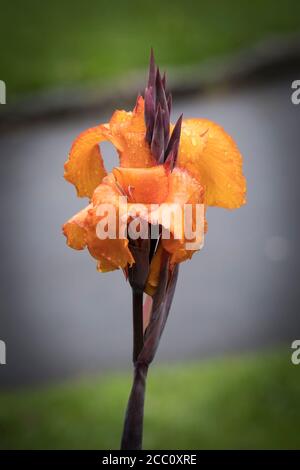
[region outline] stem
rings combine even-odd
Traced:
[[[127,407],[123,432],[121,444],[121,450],[138,450],[142,449],[143,427],[144,404],[146,380],[148,368],[147,364],[137,363],[134,370],[134,378],[132,387]]]
[[[133,316],[133,364],[137,361],[138,356],[143,346],[143,291],[138,290],[133,288],[132,291]]]
[[[143,361],[139,361],[139,356],[143,349],[144,340],[143,321],[143,294],[149,271],[150,238],[143,240],[129,240],[130,249],[135,259],[134,265],[128,269],[128,276],[132,291],[133,325],[133,349],[134,379],[127,407],[121,445],[121,450],[136,450],[141,449],[142,445],[144,404],[145,388],[148,365]]]
[[[133,322],[133,352],[134,374],[133,383],[127,407],[121,445],[121,450],[138,450],[142,448],[144,402],[146,379],[148,368],[146,364],[137,362],[140,353],[143,347],[143,291],[136,288],[132,288]]]

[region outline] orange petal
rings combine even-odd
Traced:
[[[63,232],[67,239],[68,246],[77,250],[83,250],[86,245],[86,232],[84,226],[88,212],[92,206],[91,204],[85,208],[75,215],[67,222],[63,226]]]
[[[127,264],[131,265],[134,263],[134,259],[128,247],[128,239],[109,239],[109,238],[102,240],[97,237],[96,232],[96,222],[91,224],[87,233],[87,244],[90,254],[96,259],[100,261],[100,271],[101,269],[101,260],[103,265],[104,259],[106,262],[104,266],[104,270],[107,270],[107,261],[109,264],[109,266],[114,266],[115,269],[120,268],[125,268]]]
[[[161,267],[161,263],[163,248],[161,242],[160,242],[156,251],[151,261],[148,278],[147,281],[145,289],[145,293],[151,296],[153,296],[155,292],[159,282],[159,278]]]
[[[200,183],[186,171],[178,168],[176,168],[169,174],[168,181],[168,193],[166,198],[158,208],[151,211],[151,219],[149,216],[149,221],[156,221],[172,234],[183,240],[186,238],[184,232],[185,230],[185,223],[187,224],[191,222],[191,229],[195,229],[195,218],[196,214],[194,210],[197,204],[203,204],[204,198],[204,190]],[[190,221],[185,219],[185,208],[186,212],[186,218],[190,215],[193,219]],[[190,205],[190,214],[187,210],[185,205]],[[168,209],[173,217],[167,217],[168,213]]]
[[[168,186],[168,194],[165,202],[172,203],[177,203],[181,205],[188,203],[204,203],[204,190],[202,186],[199,181],[190,175],[189,172],[179,168],[175,168],[169,175]]]
[[[159,165],[149,168],[114,168],[113,173],[118,183],[128,197],[129,202],[145,204],[157,204],[165,201],[168,193],[168,172],[164,165]]]
[[[103,257],[99,260],[98,261],[97,266],[97,270],[102,273],[110,272],[115,270],[119,268],[105,258]]]
[[[246,182],[242,172],[242,157],[233,139],[226,133],[222,127],[206,119],[189,119],[183,121],[180,145],[177,166],[187,169],[205,188],[205,202],[207,205],[216,206],[233,209],[239,207],[245,203]]]
[[[94,190],[101,182],[106,173],[99,146],[99,143],[107,139],[107,131],[105,126],[99,126],[88,129],[80,134],[76,139],[73,144],[70,151],[68,160],[65,164],[65,172],[64,176],[66,180],[74,184],[76,188],[78,197],[87,197],[91,198]]]
[[[203,244],[204,238],[204,225],[205,221],[203,213],[204,190],[200,183],[187,172],[175,167],[169,178],[169,191],[166,203],[172,204],[176,203],[176,207],[178,207],[178,213],[174,213],[175,217],[171,219],[171,223],[168,225],[169,221],[165,221],[161,216],[161,223],[170,233],[170,239],[162,238],[162,244],[165,250],[172,254],[171,260],[171,264],[181,262],[191,258],[194,253],[199,250]],[[195,234],[191,239],[187,232],[189,226]],[[201,217],[196,226],[196,216]],[[190,212],[187,212],[186,205],[189,205]],[[197,205],[199,205],[199,212],[197,215]]]
[[[168,192],[166,198],[159,204],[153,206],[149,203],[140,208],[139,204],[128,204],[128,215],[137,214],[143,219],[150,223],[163,226],[161,245],[172,255],[171,260],[171,264],[183,261],[191,257],[194,252],[199,250],[203,244],[205,227],[204,208],[204,190],[200,183],[186,171],[176,167],[172,172],[168,174],[168,181],[166,185]],[[187,234],[188,227],[193,233]],[[198,216],[198,227],[196,224],[196,216]],[[185,207],[188,203],[190,212]],[[198,211],[196,206],[200,204]]]
[[[120,267],[124,268],[128,265],[134,263],[134,259],[128,247],[128,239],[119,237],[119,193],[117,188],[113,185],[114,179],[113,175],[108,175],[104,180],[104,182],[97,187],[93,195],[93,203],[88,206],[77,214],[64,225],[63,231],[67,238],[68,245],[76,249],[80,250],[87,246],[90,253],[98,262],[97,269],[102,272],[112,271]],[[105,224],[106,210],[103,215],[97,211],[101,204],[109,204],[115,209],[114,214],[114,218],[116,225],[116,238],[113,239],[109,238],[102,239],[97,236],[97,223],[103,219]]]
[[[146,129],[144,119],[144,99],[140,96],[132,113],[121,110],[115,111],[109,123],[109,138],[116,147],[120,156],[120,164],[122,167],[141,168],[153,166],[157,163],[151,153],[149,145],[146,143],[145,139]]]
[[[117,149],[120,157],[120,165],[124,167],[141,168],[154,166],[156,162],[150,151],[149,145],[145,142],[144,103],[143,97],[139,97],[133,112],[129,112],[117,110],[113,115],[109,124],[100,125],[93,128],[88,129],[80,134],[73,143],[67,162],[65,164],[65,175],[66,180],[74,184],[77,190],[77,194],[80,198],[86,196],[91,198],[94,190],[101,182],[106,173],[99,146],[99,142],[108,141],[113,143]]]

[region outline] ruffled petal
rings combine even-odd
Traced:
[[[175,217],[170,220],[165,220],[161,216],[161,223],[170,233],[170,239],[162,237],[162,245],[165,250],[172,254],[170,264],[179,263],[191,258],[193,254],[203,246],[204,240],[204,227],[205,223],[204,210],[204,190],[198,181],[190,175],[187,171],[175,168],[169,178],[169,193],[166,201],[171,207],[175,202],[177,209],[177,215],[174,211]]]
[[[75,185],[78,197],[87,197],[91,198],[94,190],[101,182],[106,173],[99,146],[99,143],[106,140],[106,127],[101,125],[96,127],[88,129],[80,134],[76,139],[73,144],[70,151],[68,160],[65,164],[65,171],[64,175],[65,179]]]
[[[86,237],[85,222],[89,211],[92,207],[91,203],[90,205],[85,208],[75,215],[68,221],[63,225],[63,232],[67,239],[67,245],[72,248],[78,250],[83,250],[86,245]]]
[[[133,112],[127,112],[123,110],[116,110],[109,123],[109,129],[107,134],[110,141],[114,144],[118,151],[120,158],[120,164],[122,167],[141,168],[154,166],[157,163],[151,153],[150,148],[145,139],[146,129],[144,119],[144,99],[140,96],[134,109]]]
[[[97,269],[102,272],[112,271],[119,268],[123,268],[134,263],[134,259],[128,247],[128,242],[127,238],[121,237],[119,228],[120,196],[118,189],[114,185],[114,176],[108,175],[96,189],[93,194],[92,203],[69,220],[63,227],[63,231],[67,239],[68,245],[74,249],[81,250],[87,247],[91,255],[98,261],[97,265]],[[97,232],[97,224],[102,220],[104,224],[108,219],[105,206],[106,204],[110,205],[113,215],[111,221],[112,227],[117,229],[114,234],[115,238],[99,238],[99,232]],[[102,204],[103,212],[98,212]]]
[[[98,265],[98,270],[105,271],[120,268],[127,268],[125,266],[134,264],[134,259],[128,247],[128,239],[124,238],[124,234],[119,229],[120,199],[120,194],[116,186],[114,185],[110,174],[96,189],[93,195],[93,207],[88,211],[88,215],[85,222],[87,246],[91,255],[100,262]],[[99,238],[99,232],[97,224],[105,221],[112,226],[107,228],[113,230],[109,233],[107,238]],[[105,205],[110,204],[112,215],[111,220],[107,216]],[[98,210],[103,208],[103,213]]]
[[[102,141],[110,141],[116,148],[120,157],[120,165],[124,167],[141,168],[154,166],[157,163],[151,153],[149,145],[145,142],[144,103],[143,97],[139,97],[133,112],[128,112],[121,110],[116,110],[111,119],[109,124],[104,124],[88,129],[80,134],[76,139],[73,144],[70,151],[68,160],[65,164],[65,179],[75,185],[78,197],[87,197],[91,198],[94,190],[101,182],[106,173],[99,145]]]
[[[206,119],[189,119],[183,121],[177,166],[188,170],[205,188],[205,204],[212,206],[217,206],[232,209],[238,208],[245,203],[246,182],[242,172],[242,157],[233,139],[226,133],[222,127]]]
[[[149,168],[114,168],[113,173],[119,185],[128,198],[129,202],[144,204],[158,204],[164,201],[168,194],[168,184],[169,178],[168,176],[169,172],[163,164]]]
[[[148,204],[144,203],[142,208],[139,203],[129,203],[127,209],[129,216],[137,216],[151,224],[162,226],[162,238],[161,243],[162,247],[172,255],[170,260],[172,264],[181,262],[189,258],[202,247],[204,239],[205,224],[204,215],[204,190],[197,179],[193,178],[186,170],[175,168],[172,173],[168,173],[167,192],[165,199],[155,206],[154,202]],[[198,217],[198,225],[196,225],[196,217]],[[157,258],[153,257],[153,263]],[[149,286],[149,294],[151,290]],[[189,205],[188,210],[186,205]]]
[[[101,257],[100,261],[99,259],[97,265],[97,270],[102,273],[110,272],[115,270],[119,269],[118,267],[104,257]]]

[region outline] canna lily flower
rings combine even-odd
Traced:
[[[242,158],[236,145],[230,136],[218,125],[205,119],[196,119],[178,120],[175,126],[170,125],[170,139],[169,135],[169,117],[170,111],[166,101],[163,81],[159,79],[157,88],[163,97],[162,102],[158,101],[155,112],[150,109],[154,106],[149,95],[152,90],[151,83],[146,90],[146,107],[143,97],[139,97],[133,112],[116,111],[108,124],[101,124],[80,134],[74,142],[65,166],[65,178],[76,186],[78,197],[89,197],[90,204],[67,222],[63,228],[69,246],[78,250],[88,248],[92,256],[97,259],[99,271],[108,271],[126,267],[134,263],[134,258],[128,247],[128,240],[101,240],[96,236],[97,208],[100,204],[110,203],[118,205],[119,195],[126,195],[129,203],[156,204],[177,202],[181,204],[190,203],[203,203],[207,206],[216,206],[231,209],[237,208],[245,203],[245,179],[242,173]],[[107,175],[99,146],[102,141],[110,141],[117,149],[120,159],[120,166]],[[182,248],[183,243],[162,239],[163,248],[171,254],[172,263],[182,262],[193,255]],[[162,116],[166,116],[167,123],[161,124]],[[145,139],[146,134],[151,134],[151,138]],[[170,170],[170,162],[174,168]],[[152,121],[148,116],[152,114]]]
[[[97,262],[97,269],[101,272],[122,269],[133,290],[134,336],[134,351],[135,377],[127,411],[121,448],[140,448],[142,432],[142,413],[147,369],[153,358],[170,309],[178,273],[178,265],[189,258],[203,246],[203,231],[196,231],[192,240],[187,238],[183,225],[178,227],[173,219],[164,220],[162,207],[175,205],[184,219],[184,207],[189,204],[192,209],[190,214],[192,227],[196,228],[196,207],[201,204],[205,209],[211,205],[234,210],[245,204],[246,183],[242,171],[242,157],[234,141],[220,125],[206,119],[178,119],[174,126],[170,121],[172,102],[171,94],[167,92],[165,74],[162,78],[151,54],[148,84],[143,97],[139,96],[132,112],[116,110],[108,123],[100,124],[81,133],[73,143],[65,168],[65,179],[75,185],[78,197],[88,197],[89,204],[65,224],[63,230],[69,246],[77,250],[87,249]],[[114,209],[117,218],[123,211],[123,200],[125,196],[128,206],[125,223],[129,224],[136,217],[150,225],[155,221],[159,229],[156,239],[133,240],[128,236],[123,237],[118,226],[115,238],[98,238],[97,226],[103,219],[103,213],[98,209],[109,203]],[[110,141],[115,147],[119,156],[119,166],[107,174],[99,146],[102,141]],[[136,209],[141,204],[149,210],[145,215]],[[187,242],[195,242],[196,249],[187,249]],[[168,238],[162,237],[162,228],[170,234]],[[143,297],[146,293],[148,296],[143,309]],[[208,227],[203,219],[205,231]]]

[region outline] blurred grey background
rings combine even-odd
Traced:
[[[182,264],[173,306],[156,358],[157,362],[175,361],[216,355],[221,353],[262,348],[283,343],[287,345],[300,336],[299,293],[299,261],[298,242],[300,225],[298,219],[300,194],[299,129],[300,107],[291,103],[291,82],[299,76],[299,69],[288,75],[229,89],[220,88],[213,93],[175,100],[173,122],[182,111],[185,117],[206,117],[219,123],[233,136],[244,156],[244,170],[248,184],[248,204],[235,212],[212,208],[207,211],[208,229],[204,249],[189,262]],[[1,234],[1,299],[0,338],[7,344],[7,365],[0,368],[0,385],[5,386],[25,385],[89,372],[130,367],[132,336],[131,326],[130,291],[121,272],[99,274],[88,252],[75,252],[67,247],[61,231],[61,225],[87,202],[76,197],[74,188],[63,179],[63,167],[72,141],[81,130],[109,119],[110,114],[93,113],[87,116],[37,123],[12,129],[0,136],[1,164],[0,200],[2,225]],[[101,147],[109,170],[118,162],[112,146],[104,143]]]

